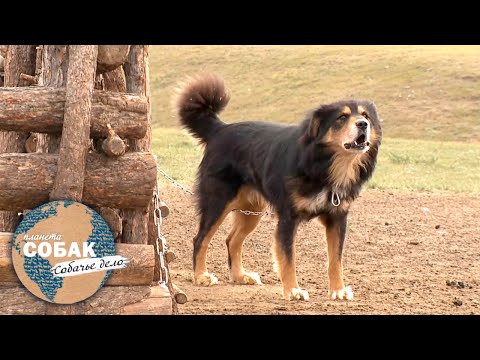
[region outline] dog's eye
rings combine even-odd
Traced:
[[[365,112],[364,112],[361,114],[364,118],[369,119],[369,117],[367,113]]]
[[[343,115],[339,116],[337,120],[342,120],[342,121],[347,119],[348,116],[345,114],[341,114]]]

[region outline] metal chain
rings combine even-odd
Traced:
[[[165,265],[164,254],[167,249],[166,239],[161,232],[160,228],[163,221],[160,208],[160,205],[158,183],[152,199],[154,208],[154,223],[157,227],[156,246],[156,252],[159,257],[160,267],[159,282],[160,286],[164,286],[165,288],[168,281],[168,270]]]
[[[185,192],[191,195],[194,195],[194,193],[188,189],[177,182],[167,174],[158,167],[157,166],[158,173],[159,173],[177,187],[181,189]],[[266,215],[272,216],[275,214],[267,211],[260,212],[256,212],[247,210],[235,209],[231,211],[238,211],[245,215],[257,216],[261,216]]]
[[[181,189],[187,193],[191,195],[195,194],[194,193],[177,182],[167,174],[164,172],[158,167],[157,168],[158,172],[177,187]]]

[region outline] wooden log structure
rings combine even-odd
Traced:
[[[128,153],[118,158],[109,158],[102,154],[94,153],[86,155],[86,168],[82,202],[88,205],[96,207],[110,207],[123,209],[130,208],[146,208],[149,204],[153,195],[153,188],[157,175],[155,157],[149,153]],[[58,154],[33,153],[31,154],[0,154],[0,210],[20,211],[24,209],[31,209],[48,201],[57,170]]]
[[[30,87],[26,88],[0,88],[0,130],[60,134],[63,126],[65,102],[65,88]],[[90,135],[94,138],[108,137],[107,123],[111,125],[119,137],[138,139],[143,138],[147,131],[147,101],[144,96],[95,90],[93,96]]]
[[[169,281],[167,287],[154,284],[159,278],[158,256],[156,246],[156,229],[153,225],[152,199],[157,179],[156,159],[151,153],[151,119],[148,77],[148,45],[41,45],[28,47],[29,70],[14,73],[18,85],[39,85],[22,88],[0,88],[0,131],[14,131],[22,135],[21,148],[0,155],[0,211],[24,212],[50,200],[69,199],[80,201],[96,210],[104,216],[116,238],[125,242],[116,244],[116,253],[130,260],[126,269],[114,270],[105,286],[91,297],[77,304],[61,305],[45,302],[32,295],[19,283],[11,262],[11,234],[0,233],[0,314],[170,314],[177,312],[175,298],[181,304],[187,300],[186,295]],[[163,216],[168,215],[169,207],[162,203],[161,212]],[[17,46],[18,54],[27,51],[26,46]],[[174,257],[172,253],[166,256],[172,262]],[[124,154],[126,139],[128,152]],[[22,63],[14,60],[14,66]]]

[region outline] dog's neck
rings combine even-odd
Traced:
[[[362,154],[355,154],[344,152],[346,153],[335,154],[332,159],[328,173],[328,180],[331,186],[331,190],[339,195],[340,198],[344,198],[350,195],[351,190],[360,180],[360,171],[362,167],[365,168],[365,163],[369,157],[366,153]]]

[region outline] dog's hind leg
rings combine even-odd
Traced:
[[[220,182],[208,181],[208,188],[200,186],[198,192],[199,198],[200,223],[198,232],[193,241],[193,259],[194,279],[195,285],[207,286],[211,286],[217,283],[218,279],[212,274],[208,273],[206,263],[208,246],[215,233],[226,217],[232,209],[231,203],[237,192],[234,188]]]
[[[228,262],[232,279],[236,284],[247,284],[252,285],[261,284],[260,276],[256,273],[250,272],[246,272],[243,267],[242,260],[242,250],[244,241],[249,234],[254,231],[261,219],[261,216],[253,215],[246,215],[239,212],[234,213],[234,225],[226,241],[228,252]],[[252,210],[249,208],[250,211],[262,211],[263,209],[256,208]]]
[[[242,262],[242,251],[244,241],[249,234],[252,233],[261,220],[261,215],[247,215],[237,210],[233,215],[233,227],[226,241],[228,252],[228,263],[233,281],[238,284],[247,284],[252,285],[261,284],[261,281],[257,273],[245,272]],[[260,195],[248,187],[241,188],[232,204],[236,209],[252,211],[253,212],[260,212],[264,211],[266,207],[266,203]]]
[[[275,234],[275,237],[273,245],[274,267],[278,273],[282,282],[284,296],[285,300],[309,300],[308,292],[299,288],[296,275],[295,252],[295,237],[298,225],[298,220],[293,218],[290,216],[280,215],[280,217]]]
[[[328,248],[328,259],[329,295],[331,299],[349,300],[353,299],[353,292],[349,286],[345,287],[343,279],[342,253],[346,234],[347,220],[347,214],[342,215],[329,215],[321,216],[320,220],[326,229],[326,237]]]

